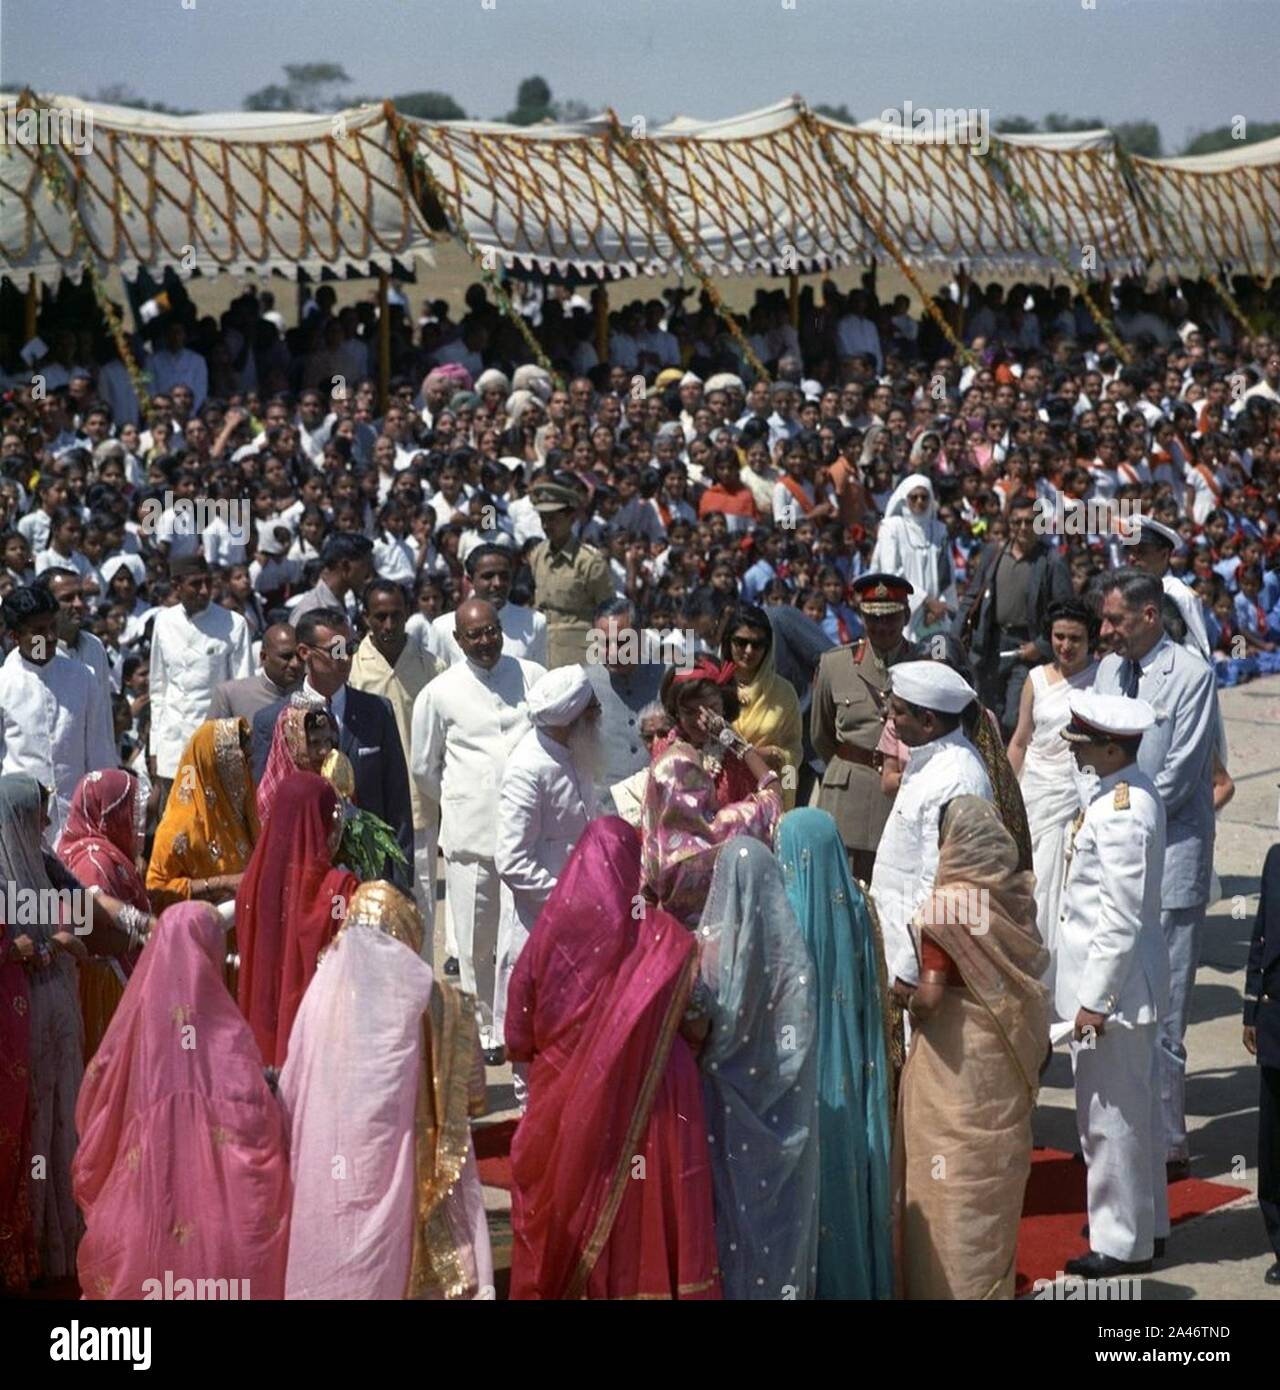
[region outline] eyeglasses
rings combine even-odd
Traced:
[[[734,648],[763,650],[767,644],[766,639],[762,638],[743,637],[734,635],[731,639],[731,644]]]
[[[496,639],[502,637],[502,629],[498,626],[488,626],[483,628],[469,630],[459,635],[470,641],[475,641]]]

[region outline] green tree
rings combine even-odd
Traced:
[[[1280,137],[1280,122],[1257,122],[1247,121],[1244,126],[1243,139],[1235,139],[1235,131],[1232,126],[1224,126],[1201,132],[1190,140],[1182,153],[1186,155],[1208,154],[1237,148],[1243,145]]]
[[[159,102],[151,102],[140,97],[129,85],[122,83],[115,83],[99,88],[94,101],[163,114],[185,115],[193,114],[190,108],[178,108]]]
[[[1021,115],[1010,115],[997,120],[995,124],[995,130],[997,134],[1029,134],[1036,133],[1037,127],[1035,122]]]
[[[1080,117],[1058,112],[1050,112],[1038,123],[1020,115],[1004,116],[995,123],[996,134],[1065,133],[1102,128],[1109,128],[1120,146],[1130,153],[1144,157],[1157,158],[1162,154],[1162,143],[1158,126],[1151,121],[1123,122],[1111,126],[1100,116]]]
[[[845,103],[834,105],[823,103],[813,105],[813,111],[817,114],[832,120],[850,124],[856,124],[856,119]]]
[[[284,65],[286,83],[269,85],[247,95],[243,104],[245,110],[272,112],[326,112],[335,110],[346,104],[341,89],[352,81],[341,64],[324,62]]]
[[[524,79],[518,86],[515,107],[505,118],[510,123],[523,126],[532,125],[555,117],[549,84],[538,75]]]
[[[466,112],[450,95],[435,91],[419,91],[392,96],[391,100],[396,108],[404,114],[426,120],[441,121],[468,119]]]

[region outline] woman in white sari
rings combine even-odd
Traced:
[[[815,974],[809,952],[789,902],[779,863],[763,844],[745,837],[734,837],[720,851],[699,930],[700,986],[695,989],[690,1012],[706,1011],[711,1029],[700,1058],[704,1078],[715,1201],[716,1236],[725,1299],[813,1298],[817,1269],[819,1155],[818,1151],[817,1026]]]
[[[1010,764],[1019,778],[1033,847],[1037,925],[1050,959],[1044,983],[1053,989],[1056,929],[1066,868],[1066,849],[1072,823],[1080,807],[1069,744],[1059,736],[1071,718],[1068,703],[1071,693],[1092,688],[1098,664],[1093,654],[1097,636],[1097,621],[1090,607],[1076,598],[1053,604],[1045,616],[1054,660],[1032,668],[1022,691],[1018,722],[1007,750]]]
[[[902,480],[889,499],[869,567],[871,571],[906,577],[914,587],[909,599],[911,613],[907,632],[916,641],[946,628],[957,609],[955,581],[950,562],[949,540],[945,525],[937,519],[937,506],[931,480],[923,473],[914,473]]]
[[[388,882],[362,884],[352,897],[343,927],[321,960],[296,1016],[278,1090],[289,1124],[294,1197],[285,1297],[289,1299],[439,1299],[494,1298],[492,1257],[470,1127],[477,1052],[474,1007],[452,986],[436,987],[431,969],[420,957],[422,921],[414,905]]]

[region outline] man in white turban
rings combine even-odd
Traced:
[[[919,967],[908,926],[918,906],[932,891],[939,858],[939,831],[947,804],[956,797],[970,795],[993,801],[993,789],[981,758],[964,733],[961,722],[964,710],[977,698],[974,690],[958,673],[940,661],[918,660],[898,663],[889,670],[890,709],[897,738],[911,751],[879,845],[871,885],[871,894],[881,921],[888,979],[910,987],[919,983]]]
[[[528,694],[526,708],[532,724],[508,758],[500,787],[495,865],[499,875],[515,901],[514,921],[509,914],[500,927],[497,975],[493,1010],[495,1043],[502,1043],[508,982],[520,952],[579,836],[598,811],[594,784],[601,761],[599,726],[600,705],[584,666],[570,665],[553,669],[537,681]],[[517,1077],[517,1100],[522,1100],[522,1081]]]

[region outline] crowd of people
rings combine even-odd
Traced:
[[[448,303],[391,297],[391,376],[379,398],[374,310],[318,285],[292,328],[260,290],[203,319],[177,281],[124,362],[83,293],[68,285],[44,303],[37,340],[0,333],[0,590],[6,651],[0,685],[0,1289],[75,1277],[85,1298],[133,1298],[153,1280],[232,1280],[258,1298],[492,1298],[496,1284],[471,1125],[486,1112],[485,1068],[511,1064],[520,1119],[512,1141],[512,1298],[1010,1298],[1037,1089],[1055,1043],[1070,1047],[1088,1192],[1088,1251],[1066,1267],[1085,1278],[1144,1272],[1164,1253],[1169,1186],[1189,1173],[1185,1036],[1213,877],[1215,815],[1233,794],[1217,688],[1280,669],[1280,295],[1239,281],[1230,307],[1205,283],[1100,282],[1095,304],[1061,286],[953,283],[914,318],[908,298],[879,299],[873,272],[856,288],[760,294],[736,329],[679,290],[613,311],[603,358],[593,304],[568,286],[525,287],[523,335],[475,285],[457,319]],[[1280,1038],[1266,1008],[1280,956],[1280,861],[1272,851],[1250,961],[1243,1041],[1260,1059],[1259,1197],[1280,1280]]]

